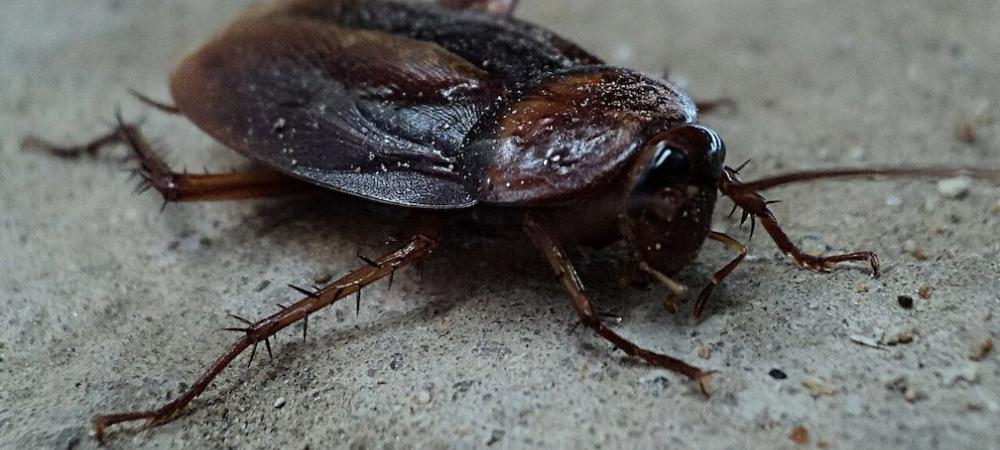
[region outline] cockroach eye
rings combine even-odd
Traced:
[[[633,192],[639,194],[654,195],[665,187],[686,181],[690,173],[690,163],[683,151],[673,148],[665,141],[656,143],[655,154],[646,172],[635,186]]]

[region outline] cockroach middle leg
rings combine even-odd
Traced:
[[[559,275],[561,284],[569,296],[583,324],[592,329],[594,332],[631,356],[640,358],[655,366],[665,368],[683,375],[698,383],[700,389],[707,395],[707,386],[714,371],[707,371],[688,364],[678,359],[642,348],[616,333],[605,325],[585,294],[582,282],[572,263],[561,247],[545,228],[540,220],[529,215],[525,217],[524,230],[536,248],[540,251],[552,270]]]
[[[95,436],[102,441],[107,427],[121,423],[142,420],[146,420],[149,427],[160,425],[170,420],[183,410],[190,402],[204,391],[216,377],[238,356],[249,348],[254,354],[258,344],[263,343],[270,353],[270,339],[280,331],[299,321],[306,321],[311,314],[353,294],[363,288],[403,267],[411,265],[424,259],[437,247],[441,230],[436,226],[425,226],[399,249],[374,260],[374,264],[366,264],[318,291],[306,293],[305,298],[264,319],[251,323],[247,321],[245,328],[233,328],[229,330],[241,332],[243,336],[231,345],[205,372],[200,378],[179,397],[155,410],[130,412],[96,416],[92,420]]]
[[[710,281],[701,291],[693,309],[693,315],[696,319],[700,318],[710,296],[713,291],[744,259],[748,253],[746,246],[729,236],[722,233],[714,232],[710,231],[706,237],[721,243],[729,250],[737,254],[737,256],[721,269],[716,272]]]
[[[126,123],[118,115],[118,124],[114,130],[85,144],[77,146],[57,146],[36,137],[30,137],[23,142],[24,148],[37,148],[59,156],[69,158],[84,155],[94,156],[103,148],[117,144],[126,144],[139,162],[139,167],[135,172],[143,178],[138,191],[154,188],[161,194],[165,202],[229,200],[257,198],[287,195],[308,191],[309,186],[290,177],[268,170],[259,170],[220,174],[191,174],[174,172],[164,161],[145,138],[137,125]]]

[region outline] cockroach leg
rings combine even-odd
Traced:
[[[128,92],[134,97],[142,103],[164,113],[172,115],[178,115],[182,112],[175,106],[171,105],[155,100],[133,89],[129,89]]]
[[[739,180],[738,175],[739,169],[726,168],[719,185],[720,191],[734,201],[735,205],[744,209],[744,217],[753,216],[757,218],[782,252],[791,257],[802,267],[817,271],[829,271],[836,263],[848,261],[865,261],[871,265],[874,277],[879,275],[879,259],[873,252],[861,252],[823,257],[809,255],[802,252],[794,245],[780,227],[759,191],[786,185],[811,181],[845,179],[870,178],[917,177],[938,178],[963,176],[995,182],[1000,182],[1000,170],[971,167],[945,168],[904,168],[862,168],[830,169],[787,173],[744,183]]]
[[[638,264],[639,269],[651,276],[667,288],[671,292],[664,300],[664,306],[669,313],[674,314],[678,311],[677,304],[688,296],[688,287],[676,281],[659,271],[653,268],[644,261]]]
[[[873,277],[879,277],[880,260],[875,253],[868,251],[826,256],[818,256],[806,254],[794,245],[778,223],[776,218],[767,206],[768,202],[758,193],[754,190],[746,190],[740,183],[736,176],[735,171],[728,169],[724,172],[720,187],[720,191],[727,196],[737,205],[744,210],[744,219],[750,217],[759,221],[783,254],[793,259],[800,267],[819,272],[830,272],[837,263],[852,261],[866,262],[870,265]]]
[[[61,158],[72,159],[82,156],[96,156],[101,149],[121,142],[120,130],[116,129],[107,134],[97,138],[85,144],[76,146],[59,146],[37,136],[31,135],[22,140],[21,147],[24,151],[31,150],[40,150]]]
[[[309,185],[273,171],[260,170],[222,174],[190,174],[173,172],[143,136],[136,125],[125,123],[118,115],[118,125],[115,130],[84,145],[60,147],[35,137],[29,137],[22,145],[26,148],[39,148],[61,157],[71,158],[85,154],[96,155],[101,149],[114,144],[126,144],[139,161],[140,166],[136,171],[143,179],[136,191],[155,188],[166,202],[225,200],[247,199],[296,194],[310,190]]]
[[[562,286],[569,296],[583,324],[592,329],[594,332],[631,356],[640,358],[652,365],[679,373],[698,383],[703,394],[707,395],[707,390],[713,371],[706,371],[669,356],[653,352],[640,347],[609,329],[603,322],[584,293],[584,288],[579,276],[565,252],[545,228],[541,221],[527,214],[524,223],[524,230],[536,248],[540,251],[554,273],[561,274],[560,279]]]
[[[695,319],[700,318],[710,296],[713,291],[743,260],[747,255],[748,251],[746,246],[737,241],[733,238],[724,234],[710,231],[706,237],[721,243],[730,251],[737,253],[737,256],[721,269],[715,273],[709,283],[702,289],[694,306],[693,311],[693,315]]]
[[[697,100],[695,103],[699,114],[717,114],[721,112],[731,114],[736,112],[738,108],[736,101],[730,98],[724,98],[726,97],[709,100]]]
[[[401,267],[411,265],[424,259],[438,246],[440,229],[425,227],[421,233],[417,234],[399,249],[374,260],[375,265],[364,265],[315,293],[308,294],[299,301],[266,318],[250,324],[245,328],[232,330],[243,332],[244,336],[231,345],[228,350],[215,361],[198,380],[179,397],[158,409],[96,416],[91,420],[96,438],[103,442],[105,431],[109,426],[130,421],[147,420],[147,427],[154,427],[169,421],[179,413],[195,398],[202,393],[219,374],[239,355],[250,347],[254,353],[259,343],[263,343],[270,354],[271,348],[269,339],[282,330],[301,320],[307,320],[309,315],[342,299],[386,276]]]

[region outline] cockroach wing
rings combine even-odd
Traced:
[[[507,16],[513,14],[519,0],[437,0],[437,4],[445,7],[459,9],[476,9],[489,12],[495,14]]]
[[[391,204],[427,208],[457,208],[471,206],[478,201],[467,190],[451,156],[489,103],[496,100],[499,89],[489,74],[438,45],[386,32],[348,27],[331,20],[272,7],[252,10],[187,58],[171,74],[171,91],[176,105],[184,115],[215,139],[255,160],[290,175],[327,188]]]
[[[581,65],[603,64],[601,60],[549,30],[511,17],[484,12],[513,7],[516,2],[499,0],[438,0],[437,4],[376,0],[287,0],[281,7],[287,14],[302,15],[333,21],[342,25],[362,29],[375,30],[436,44],[508,84],[532,79],[549,72]]]
[[[568,200],[577,200],[612,185],[648,138],[659,131],[697,120],[695,105],[684,93],[670,83],[648,77],[633,71],[606,66],[580,66],[548,74],[520,87],[480,121],[470,132],[463,146],[455,155],[461,172],[466,175],[467,188],[484,203],[529,206],[556,205]]]

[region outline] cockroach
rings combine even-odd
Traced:
[[[366,259],[361,267],[315,291],[298,288],[304,298],[259,321],[241,319],[240,336],[182,395],[157,409],[95,416],[91,422],[98,440],[111,425],[144,419],[153,427],[174,418],[239,355],[249,349],[251,361],[260,343],[271,353],[271,337],[299,321],[305,332],[310,315],[430,255],[442,239],[449,211],[483,207],[504,210],[523,224],[524,233],[549,265],[569,297],[582,324],[629,355],[688,377],[705,393],[713,372],[638,346],[609,328],[588,298],[566,249],[625,241],[629,265],[637,282],[666,285],[669,308],[687,295],[687,288],[670,277],[693,261],[706,239],[719,242],[736,255],[712,276],[693,303],[693,316],[700,316],[712,292],[744,259],[748,249],[734,238],[709,229],[718,194],[729,198],[751,224],[759,222],[780,250],[802,268],[824,272],[843,262],[864,262],[877,277],[880,259],[871,251],[823,256],[802,253],[782,230],[760,191],[782,185],[821,179],[891,176],[968,176],[998,181],[1000,169],[868,168],[795,172],[747,183],[739,180],[740,169],[725,165],[726,147],[717,133],[698,123],[699,105],[670,81],[610,65],[552,32],[512,17],[517,0],[444,0],[415,4],[384,0],[280,0],[252,7],[177,66],[169,79],[173,105],[137,96],[159,110],[181,115],[221,143],[267,168],[228,174],[174,173],[141,134],[139,127],[121,119],[113,132],[80,147],[56,147],[32,140],[63,156],[97,152],[109,144],[124,144],[132,150],[147,188],[156,188],[166,202],[244,199],[297,193],[313,186],[411,210],[418,220],[399,248],[376,259]]]

